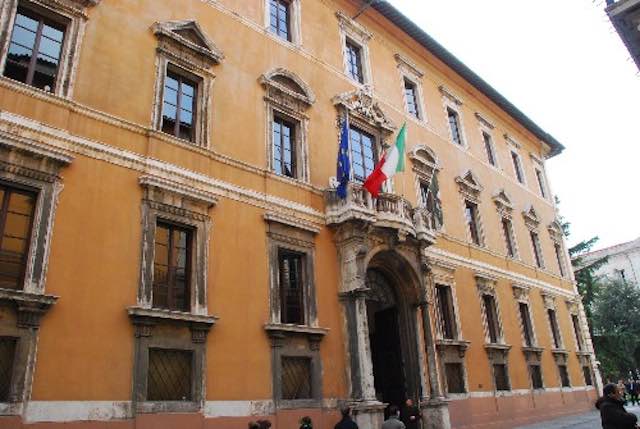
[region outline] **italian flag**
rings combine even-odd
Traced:
[[[378,197],[381,186],[383,182],[390,178],[398,172],[404,171],[404,157],[406,134],[406,122],[399,132],[394,147],[385,153],[371,174],[366,179],[363,185],[373,197]]]

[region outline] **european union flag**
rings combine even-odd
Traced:
[[[339,183],[337,190],[337,194],[340,198],[345,199],[347,195],[347,187],[350,176],[350,161],[348,152],[349,134],[349,128],[346,116],[342,124],[342,126],[337,161],[337,179]]]

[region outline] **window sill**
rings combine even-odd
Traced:
[[[295,400],[285,399],[281,399],[277,401],[278,409],[299,409],[318,408],[322,408],[322,400],[318,399],[299,399]]]
[[[7,302],[12,303],[16,306],[17,312],[17,326],[25,328],[36,328],[40,326],[40,319],[59,298],[58,296],[34,293],[26,292],[22,290],[6,289],[0,287],[0,302]]]
[[[569,356],[569,351],[565,349],[558,349],[555,348],[551,349],[552,354],[557,355]]]
[[[436,339],[436,345],[437,349],[444,351],[450,349],[457,350],[461,358],[464,357],[465,353],[469,346],[471,342],[466,340],[458,339]]]
[[[166,309],[134,307],[136,306],[127,308],[128,315],[133,321],[138,322],[156,323],[159,322],[172,322],[188,324],[192,326],[194,325],[203,328],[210,329],[217,321],[219,317],[207,315],[201,315],[185,312],[174,311]]]
[[[591,356],[591,352],[586,351],[582,350],[578,350],[575,352],[577,356],[586,357],[587,357]]]
[[[302,325],[274,323],[264,324],[264,328],[270,337],[279,336],[294,336],[296,335],[310,337],[316,337],[320,340],[330,331],[326,328],[314,327]]]
[[[136,413],[153,413],[176,412],[197,412],[202,408],[197,402],[189,401],[145,401],[136,403]]]

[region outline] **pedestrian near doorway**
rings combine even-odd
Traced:
[[[422,419],[420,411],[418,407],[414,405],[413,400],[409,398],[405,402],[405,404],[401,412],[401,420],[405,425],[407,429],[418,429],[418,422]]]
[[[399,408],[395,405],[391,405],[389,408],[389,416],[387,420],[382,424],[382,429],[406,429],[404,423],[400,420],[399,415]]]
[[[637,416],[626,411],[624,407],[623,391],[617,384],[607,384],[603,390],[603,395],[595,404],[600,411],[602,426],[603,429],[636,429]]]
[[[312,421],[310,417],[309,416],[305,416],[301,418],[300,423],[299,429],[313,429]]]
[[[341,409],[342,419],[335,425],[334,429],[358,429],[357,424],[352,420],[351,415],[351,407],[344,407]]]

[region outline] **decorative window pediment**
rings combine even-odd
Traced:
[[[340,28],[351,36],[356,38],[358,42],[363,43],[367,43],[374,35],[362,25],[349,17],[344,13],[340,11],[335,13],[338,19]]]
[[[556,296],[551,294],[547,292],[543,292],[542,294],[543,302],[545,309],[550,310],[548,309],[555,310],[556,308]]]
[[[102,0],[39,0],[39,3],[41,3],[45,6],[63,12],[86,16],[86,8],[98,5]]]
[[[490,130],[494,130],[495,126],[492,122],[483,115],[476,111],[475,115],[481,125],[489,129]]]
[[[348,110],[350,114],[355,116],[364,121],[374,126],[387,134],[391,134],[397,127],[381,108],[377,101],[374,99],[372,94],[360,89],[352,91],[335,96],[332,100],[333,104],[337,106],[341,106]]]
[[[479,201],[479,195],[483,189],[483,188],[476,176],[475,176],[471,170],[469,170],[464,174],[455,178],[455,180],[459,187],[459,191],[463,194],[465,198],[475,201]]]
[[[500,215],[504,217],[511,217],[512,212],[513,208],[512,200],[504,189],[501,189],[498,193],[494,195],[493,200]]]
[[[521,148],[521,144],[515,140],[512,136],[507,133],[504,133],[504,137],[507,142],[508,143],[512,146],[517,149],[519,149]]]
[[[177,55],[190,57],[191,62],[200,62],[209,67],[214,64],[218,64],[223,60],[224,55],[206,35],[195,20],[186,20],[184,21],[168,21],[160,23],[155,23],[152,28],[154,33],[160,42],[159,49],[170,52]]]
[[[534,230],[538,228],[540,221],[538,216],[535,210],[531,205],[528,209],[523,212],[523,216],[525,224],[526,227],[531,230]]]
[[[580,299],[579,297],[575,297],[573,298],[569,298],[565,299],[565,302],[568,310],[570,314],[575,315],[579,315],[579,305]]]
[[[549,224],[547,228],[550,236],[552,240],[553,241],[558,244],[562,243],[563,232],[562,227],[559,222],[558,220],[554,220],[551,224]]]
[[[446,86],[441,84],[438,88],[442,95],[451,102],[458,106],[460,106],[464,104],[463,99],[456,94],[456,93]]]
[[[488,274],[480,273],[476,273],[475,276],[476,281],[476,285],[481,295],[488,295],[495,296],[496,292],[497,278]]]
[[[529,286],[513,283],[512,288],[513,295],[515,300],[519,302],[527,303],[529,302],[530,288]]]
[[[397,52],[394,56],[397,63],[397,66],[403,73],[411,75],[418,79],[423,78],[424,72],[418,68],[416,64],[408,58],[398,53]]]
[[[428,178],[441,169],[439,161],[434,151],[423,143],[415,147],[408,155],[413,164],[413,171],[422,176]]]
[[[259,81],[267,90],[267,96],[270,100],[290,108],[298,112],[305,110],[315,102],[315,95],[309,86],[300,78],[295,74],[283,68],[276,68],[265,74],[260,77]]]

